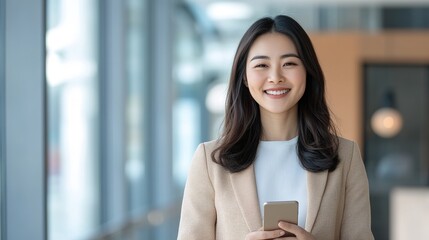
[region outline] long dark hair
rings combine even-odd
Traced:
[[[255,22],[246,32],[240,42],[236,52],[231,72],[226,102],[226,108],[223,132],[219,140],[220,144],[213,152],[211,156],[213,160],[231,172],[238,172],[244,170],[254,162],[262,130],[259,106],[253,98],[245,85],[246,73],[246,62],[249,50],[255,40],[264,33],[275,32],[283,34],[292,40],[306,69],[306,88],[304,94],[298,103],[298,133],[297,152],[302,166],[307,170],[313,172],[318,172],[326,170],[333,171],[339,162],[338,155],[338,139],[325,98],[325,82],[323,73],[310,39],[302,27],[293,19],[287,16],[280,15],[273,18],[263,18]]]

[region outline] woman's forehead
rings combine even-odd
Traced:
[[[280,33],[274,32],[270,32],[261,35],[254,41],[250,48],[248,56],[250,59],[257,55],[261,56],[276,57],[281,57],[286,54],[293,55],[293,54],[298,55],[298,53],[295,45],[291,38],[286,35]]]

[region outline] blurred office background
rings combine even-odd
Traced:
[[[226,87],[233,56],[240,37],[253,21],[261,17],[287,14],[297,19],[310,34],[326,76],[328,99],[341,135],[359,142],[369,178],[372,209],[372,228],[376,239],[412,239],[428,239],[427,223],[429,214],[429,52],[429,0],[401,0],[269,0],[265,1],[153,0],[0,0],[0,128],[1,240],[45,239],[54,240],[121,239],[176,239],[182,193],[192,155],[198,143],[216,138],[221,128]]]

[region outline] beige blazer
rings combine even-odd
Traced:
[[[212,161],[211,154],[217,145],[215,141],[199,144],[195,153],[189,173],[184,193],[178,237],[179,240],[208,240],[212,239],[227,240],[239,240],[244,239],[247,233],[260,229],[262,225],[262,219],[260,213],[253,165],[238,173],[231,173]],[[336,169],[332,172],[325,171],[318,173],[307,172],[308,208],[305,229],[313,234],[317,240],[329,240],[342,239],[347,240],[360,239],[364,240],[372,239],[368,182],[367,177],[359,149],[357,144],[351,141],[340,138],[339,152],[340,162]]]

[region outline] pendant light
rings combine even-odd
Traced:
[[[374,132],[379,136],[385,138],[391,138],[397,135],[401,131],[403,124],[401,113],[397,110],[395,100],[395,96],[393,90],[387,90],[383,95],[383,101],[382,107],[374,112],[371,118],[371,127]]]

